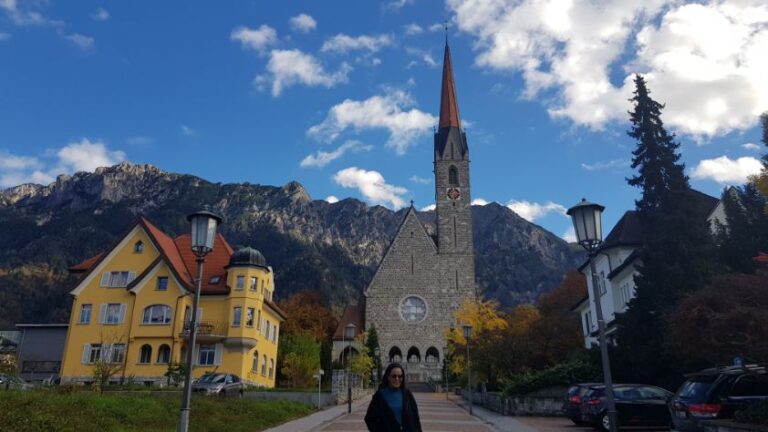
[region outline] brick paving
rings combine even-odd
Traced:
[[[472,417],[463,409],[445,398],[445,394],[433,393],[414,393],[418,405],[423,430],[431,432],[495,432],[496,430],[476,417]],[[359,405],[353,409],[352,413],[343,415],[330,423],[319,427],[315,431],[342,432],[368,432],[363,419],[367,408],[367,403]]]

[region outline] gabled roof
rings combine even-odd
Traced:
[[[288,316],[286,312],[280,308],[277,304],[270,300],[265,299],[264,304],[266,305],[276,313],[283,321],[287,320]]]
[[[86,276],[95,269],[108,254],[137,225],[142,227],[160,253],[160,257],[148,266],[135,281],[139,280],[161,260],[166,261],[170,269],[186,290],[193,290],[197,271],[196,257],[192,252],[190,246],[191,242],[189,233],[173,239],[142,216],[131,227],[118,241],[107,250],[76,265],[70,267],[70,271],[77,273],[86,272]],[[226,294],[230,291],[226,284],[226,272],[225,267],[234,251],[221,234],[217,234],[214,243],[214,249],[205,258],[203,273],[203,283],[201,289],[201,294],[206,295]],[[216,284],[210,284],[211,276],[220,276],[220,281]]]
[[[632,210],[624,213],[622,217],[616,224],[605,239],[602,245],[601,249],[606,249],[618,246],[637,246],[642,245],[643,241],[642,226],[637,211]]]
[[[364,320],[365,310],[364,301],[360,301],[357,305],[353,306],[349,305],[345,307],[344,311],[334,334],[332,340],[337,341],[346,340],[344,331],[349,324],[353,324],[356,328],[356,335],[365,330],[365,318]]]

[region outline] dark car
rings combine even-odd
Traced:
[[[563,414],[567,417],[576,425],[583,425],[584,423],[581,419],[581,404],[583,396],[588,392],[591,387],[602,385],[599,383],[578,383],[570,386],[568,389],[563,406]]]
[[[224,373],[208,373],[192,383],[192,391],[208,394],[227,395],[242,395],[245,386],[237,375]]]
[[[681,431],[704,431],[702,421],[714,419],[732,418],[735,412],[747,408],[750,404],[768,399],[768,375],[765,368],[755,365],[745,365],[706,369],[687,376],[687,380],[682,384],[669,404],[670,413],[674,429]]]
[[[666,405],[674,394],[664,389],[650,385],[636,384],[618,384],[613,387],[619,426],[668,426],[670,422],[670,415]],[[610,423],[607,410],[605,387],[601,385],[591,387],[582,399],[581,412],[581,418],[584,423],[589,424],[603,431],[610,431]]]

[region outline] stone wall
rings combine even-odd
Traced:
[[[352,400],[354,401],[372,394],[375,390],[372,386],[368,385],[367,380],[363,380],[361,376],[351,373],[347,374],[346,370],[337,370],[332,371],[332,396],[336,404],[342,404],[348,402],[349,389],[351,389]]]
[[[479,392],[473,392],[472,399],[474,404],[504,415],[515,416],[563,416],[563,393],[558,396],[554,395],[556,389],[549,389],[549,390],[516,397],[505,397],[501,393]],[[461,393],[464,400],[469,400],[469,392],[463,389]]]

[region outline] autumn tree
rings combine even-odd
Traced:
[[[282,376],[288,380],[288,384],[293,388],[303,388],[312,386],[313,375],[317,373],[321,366],[320,357],[320,344],[316,341],[308,334],[293,334],[293,335],[281,337],[278,357],[280,361]]]
[[[446,329],[446,337],[449,344],[449,352],[452,359],[451,366],[451,371],[456,374],[463,374],[466,369],[466,353],[467,341],[464,337],[461,326],[467,324],[472,326],[472,334],[470,342],[472,374],[478,381],[494,383],[498,380],[499,364],[500,359],[498,346],[508,325],[497,301],[493,300],[472,300],[466,299],[454,314],[455,321],[460,324],[458,328]]]
[[[687,297],[681,304],[679,308],[670,318],[670,334],[668,342],[681,361],[690,364],[690,369],[721,364],[731,364],[736,356],[761,363],[768,361],[768,275],[730,274],[716,277],[708,287]]]
[[[534,342],[533,359],[533,365],[539,368],[549,367],[569,359],[582,351],[580,317],[570,309],[587,295],[587,286],[585,276],[576,270],[571,270],[564,275],[563,283],[539,299],[538,306],[540,317],[531,327],[531,338]]]

